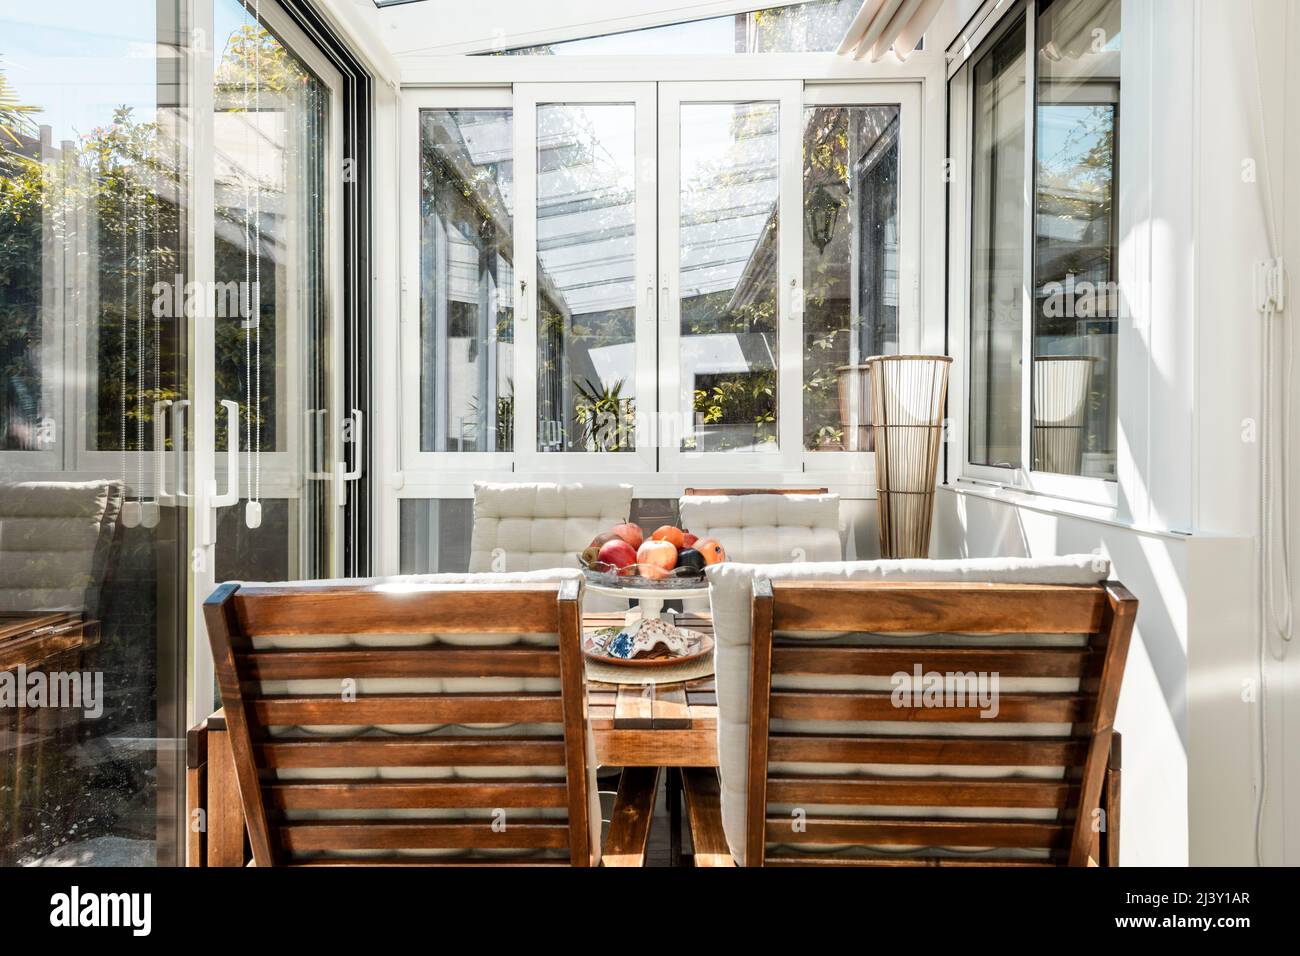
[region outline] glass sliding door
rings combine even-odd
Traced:
[[[114,5],[78,0],[52,0],[0,15],[0,477],[0,865],[110,865],[179,863],[183,813],[184,694],[191,538],[185,494],[195,486],[190,458],[180,453],[186,439],[185,397],[190,394],[194,313],[184,308],[183,291],[195,274],[188,237],[194,216],[194,161],[188,134],[195,120],[186,87],[195,66],[186,4],[137,4],[127,18]]]
[[[798,141],[799,83],[677,84],[660,84],[660,397],[665,433],[661,449],[668,468],[734,469],[797,467],[800,373],[797,323],[803,295],[798,263],[797,166],[789,162]]]
[[[520,358],[517,394],[531,397],[531,414],[520,416],[519,451],[529,467],[545,470],[572,469],[576,477],[597,468],[627,471],[653,469],[655,461],[655,268],[654,189],[655,119],[653,86],[642,84],[597,86],[521,86],[516,88],[516,156],[525,157],[519,171],[519,207],[532,214],[521,218],[518,286],[523,302],[518,322],[526,352]]]
[[[339,77],[272,3],[261,4],[261,20],[236,0],[216,0],[213,11],[218,40],[214,50],[214,287],[218,292],[214,317],[214,481],[225,502],[215,513],[215,579],[278,580],[329,576],[337,572],[341,544],[338,528],[352,446],[364,437],[364,422],[342,406],[338,301],[337,189],[339,160],[334,151],[340,122]],[[226,488],[228,475],[236,476],[237,488]]]

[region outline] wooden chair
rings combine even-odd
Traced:
[[[773,581],[755,580],[745,843],[747,865],[855,864],[860,865],[1117,864],[1118,857],[1119,746],[1112,725],[1138,601],[1117,582],[1086,586],[972,583]],[[902,728],[931,722],[938,729],[981,723],[981,706],[918,707],[914,698],[897,707],[889,691],[807,689],[811,677],[845,682],[912,672],[919,665],[923,673],[996,673],[1007,679],[1046,678],[1078,682],[1075,690],[1001,692],[995,721],[1003,734],[991,737],[939,731],[918,735],[865,733],[825,728],[840,722],[897,722]],[[877,641],[783,639],[786,633],[866,633]],[[1047,643],[1016,636],[992,640],[978,635],[1075,635]],[[790,763],[832,765],[831,773],[781,770]],[[773,722],[818,721],[815,733],[773,726]],[[1029,773],[988,776],[970,768],[1032,768]],[[950,635],[950,639],[898,641],[899,632]],[[880,775],[880,765],[911,765],[912,776]],[[928,813],[922,808],[963,808],[961,816]],[[1040,735],[1045,723],[1069,728],[1065,734]]]
[[[579,581],[557,583],[392,585],[360,583],[242,587],[235,583],[219,586],[204,605],[235,769],[255,866],[297,863],[535,863],[591,865],[599,858],[599,822],[585,714],[585,684],[580,648]],[[411,680],[497,679],[496,691],[408,693]],[[404,678],[407,690],[393,693],[320,693],[323,685]],[[551,682],[555,689],[502,692],[501,679]],[[375,638],[346,642],[353,635],[389,635],[411,646],[373,646]],[[402,734],[357,733],[357,725],[403,725]],[[431,725],[480,725],[475,731],[452,734],[430,731]],[[354,729],[324,736],[300,731],[302,725]],[[327,646],[298,650],[297,641],[328,634]],[[374,854],[361,859],[340,857],[340,853]],[[355,768],[373,768],[373,775],[358,776]],[[533,732],[550,724],[561,732]],[[491,732],[482,725],[512,725]],[[532,856],[492,856],[505,851]]]

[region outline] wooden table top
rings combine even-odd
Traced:
[[[657,685],[588,683],[589,724],[594,735],[597,761],[606,766],[717,767],[717,711],[714,678],[709,676],[691,681]],[[680,614],[675,622],[681,627],[712,631],[711,620],[707,614]],[[584,615],[584,627],[593,628],[621,622],[623,616],[620,612]]]

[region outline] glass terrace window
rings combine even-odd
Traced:
[[[421,356],[420,449],[431,452],[461,451],[508,452],[513,449],[514,403],[513,380],[514,313],[510,292],[513,286],[513,121],[510,109],[437,109],[421,111],[420,222],[420,350]]]
[[[970,461],[983,465],[1013,467],[1020,465],[1022,327],[1023,323],[1025,128],[1025,24],[1021,17],[974,67],[970,335]]]
[[[1116,141],[1119,90],[1120,0],[1060,0],[1040,6],[1035,34],[1036,62],[1033,266],[1032,468],[1040,471],[1114,479],[1116,459],[1116,354],[1118,305],[1116,263]]]
[[[540,104],[537,109],[537,274],[538,280],[537,451],[633,452],[636,446],[636,290],[634,273],[636,233],[635,144],[635,105],[628,103],[610,104]]]
[[[1116,281],[1116,198],[1121,0],[1039,0],[1009,15],[968,64],[970,153],[968,462],[973,465],[1115,480],[1117,428],[1116,371],[1118,300]]]
[[[681,54],[729,54],[791,52],[829,52],[835,50],[861,5],[860,0],[812,0],[808,2],[686,22],[509,50],[505,55],[623,55],[654,54],[670,51]]]
[[[779,353],[777,293],[779,148],[777,103],[688,103],[681,106],[680,209],[680,293],[681,407],[694,411],[681,448],[696,451],[763,451],[777,448],[777,374]]]
[[[895,106],[817,106],[805,108],[803,154],[803,285],[805,292],[803,319],[803,441],[807,451],[869,450],[871,425],[860,413],[867,357],[898,352],[899,262],[899,109]]]

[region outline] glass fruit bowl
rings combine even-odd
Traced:
[[[631,565],[621,568],[602,562],[585,563],[579,555],[579,562],[582,567],[584,576],[589,583],[607,588],[669,591],[699,589],[706,585],[703,570],[681,567],[666,571],[656,569],[659,573],[655,576],[646,576],[636,571],[644,565]]]

